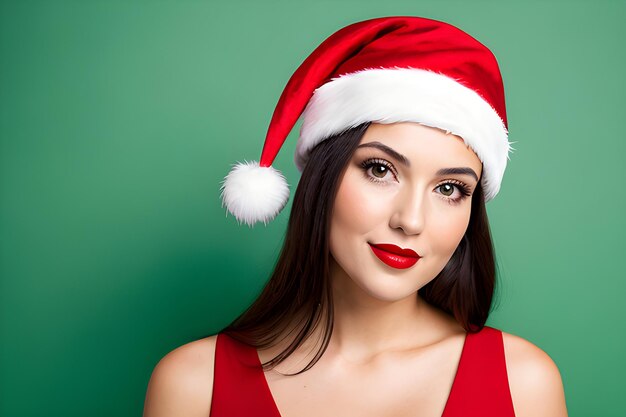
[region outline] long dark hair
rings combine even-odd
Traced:
[[[294,375],[304,372],[312,367],[326,351],[333,328],[333,304],[329,275],[329,236],[331,215],[340,179],[370,123],[364,123],[320,143],[311,152],[295,193],[283,247],[271,277],[259,296],[247,310],[221,331],[241,342],[261,349],[273,346],[288,335],[295,333],[287,347],[274,358],[263,364],[264,369],[272,369],[295,351],[321,323],[324,327],[321,347],[306,367]],[[448,263],[438,275],[418,292],[425,301],[453,316],[467,332],[476,332],[483,328],[488,317],[495,285],[496,267],[482,188],[480,182],[473,193],[470,220],[465,235]]]

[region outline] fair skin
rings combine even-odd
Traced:
[[[415,123],[386,124],[372,124],[363,137],[340,182],[331,221],[331,277],[335,314],[334,331],[326,352],[311,369],[297,376],[283,376],[301,370],[314,355],[318,333],[309,339],[302,347],[273,370],[266,373],[266,379],[282,417],[333,416],[389,416],[440,417],[451,389],[464,341],[465,331],[453,318],[416,297],[416,292],[436,276],[447,263],[464,234],[470,218],[471,196],[463,197],[463,189],[472,194],[482,173],[482,163],[458,136]],[[216,335],[186,344],[166,355],[154,369],[147,391],[143,417],[180,416],[209,416],[210,410]],[[561,376],[553,360],[539,348],[522,338],[503,332],[506,365],[516,417],[566,417],[567,413]],[[422,258],[409,269],[397,269],[383,263],[373,253],[367,242],[393,244],[416,251]],[[285,347],[281,345],[259,352],[260,359],[267,362]],[[469,167],[468,173],[437,174],[440,168]],[[405,157],[408,165],[383,150],[381,144]]]

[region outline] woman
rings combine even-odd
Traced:
[[[285,88],[270,123],[260,163],[240,163],[225,177],[223,202],[241,223],[268,222],[283,208],[289,195],[285,180],[270,164],[299,116],[304,116],[295,161],[302,174],[294,199],[284,246],[270,281],[250,309],[218,334],[189,343],[167,354],[155,368],[148,387],[144,416],[385,416],[511,416],[567,416],[559,369],[544,351],[525,340],[486,325],[495,283],[495,265],[485,206],[498,192],[510,150],[502,82],[496,60],[486,47],[453,25],[417,17],[387,17],[356,23],[338,31],[321,44],[296,71]]]

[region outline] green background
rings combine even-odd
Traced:
[[[502,287],[488,324],[530,340],[549,354],[561,369],[570,416],[623,416],[623,376],[626,372],[624,243],[626,203],[624,191],[626,142],[620,125],[625,115],[626,2],[432,1],[315,1],[269,2],[1,2],[0,15],[0,416],[140,416],[150,373],[160,358],[179,345],[212,334],[228,323],[255,298],[272,269],[282,242],[290,205],[271,225],[251,228],[239,225],[221,206],[218,186],[234,161],[258,159],[276,101],[292,72],[323,39],[347,24],[378,16],[417,15],[445,21],[464,29],[492,49],[500,64],[505,84],[510,135],[515,147],[498,197],[487,205],[496,247]],[[274,165],[285,173],[294,191],[299,175],[292,161],[299,124],[293,131]]]

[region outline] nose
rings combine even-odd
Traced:
[[[399,194],[395,202],[395,208],[389,222],[389,226],[394,229],[402,229],[406,235],[410,235],[422,233],[425,225],[426,211],[426,206],[423,192],[418,192],[415,188],[406,192]]]

